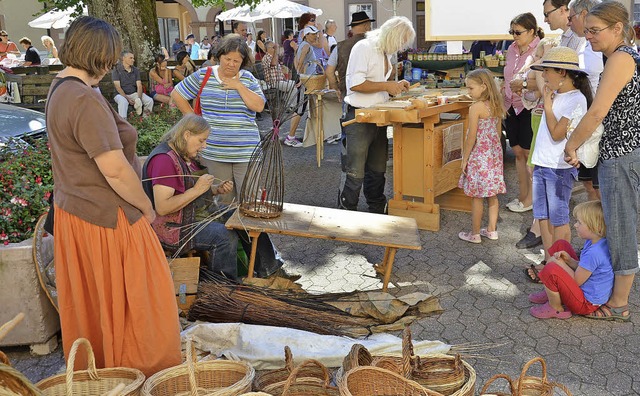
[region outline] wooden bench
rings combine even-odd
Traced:
[[[282,215],[273,219],[261,219],[242,215],[238,209],[225,224],[227,228],[247,231],[252,239],[252,243],[248,273],[248,279],[253,276],[258,236],[263,232],[311,238],[326,239],[386,247],[382,263],[375,266],[376,271],[383,276],[383,291],[387,290],[397,249],[402,248],[420,251],[421,247],[416,220],[409,218],[302,205],[285,203]]]

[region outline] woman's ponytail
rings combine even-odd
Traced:
[[[538,27],[536,33],[539,38],[542,39],[545,37],[545,34],[542,28],[540,27]]]

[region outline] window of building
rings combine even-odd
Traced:
[[[356,12],[364,11],[372,19],[376,19],[376,10],[375,3],[371,2],[353,2],[347,1],[346,8],[347,15],[345,20],[350,21],[352,15]],[[372,29],[376,29],[376,22],[372,22]]]

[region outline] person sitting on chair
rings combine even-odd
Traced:
[[[112,78],[117,94],[114,99],[118,107],[118,112],[121,117],[127,119],[127,114],[128,106],[132,105],[139,116],[143,114],[148,115],[152,112],[154,102],[152,98],[143,93],[143,89],[139,69],[134,66],[135,57],[131,51],[123,50],[121,57],[121,62],[116,65],[112,72]]]
[[[245,232],[228,230],[223,223],[234,213],[226,207],[217,205],[216,195],[228,193],[233,189],[233,181],[219,181],[214,185],[216,178],[210,174],[197,163],[198,154],[206,147],[206,141],[210,131],[209,123],[203,118],[192,113],[186,115],[171,129],[164,136],[160,145],[153,150],[143,166],[143,186],[157,213],[157,218],[151,225],[156,232],[163,247],[173,253],[186,252],[193,249],[208,251],[206,267],[212,272],[234,280],[238,280],[238,273],[236,257],[239,236],[246,252],[250,251],[251,245]],[[301,277],[287,274],[282,268],[283,263],[277,256],[268,234],[261,234],[258,241],[255,269],[258,277],[284,277],[294,281]]]

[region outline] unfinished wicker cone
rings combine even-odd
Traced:
[[[237,396],[251,391],[251,385],[255,375],[255,371],[251,365],[245,362],[220,360],[197,362],[195,350],[192,340],[188,339],[186,347],[186,363],[163,370],[150,377],[143,386],[141,395],[147,396]]]
[[[480,396],[516,396],[516,391],[515,386],[513,380],[508,375],[504,374],[496,374],[489,379],[481,389]],[[509,388],[509,393],[492,391],[489,393],[487,393],[490,386],[498,379],[504,379],[507,381]]]
[[[353,369],[345,373],[340,380],[339,385],[340,396],[443,396],[439,393],[428,389],[414,381],[407,379],[396,373],[381,368],[370,366],[361,366]]]
[[[131,368],[112,368],[96,369],[95,357],[91,345],[87,339],[79,338],[72,344],[67,364],[66,374],[57,375],[43,380],[36,384],[44,396],[70,396],[74,395],[93,396],[100,396],[110,391],[121,383],[125,383],[125,387],[120,394],[126,396],[139,396],[139,390],[145,380],[144,374],[139,370]],[[88,370],[74,371],[75,357],[80,346],[84,346],[87,350]]]
[[[293,370],[286,381],[273,384],[265,387],[263,391],[275,396],[338,396],[339,392],[337,388],[330,385],[330,375],[328,370],[323,364],[316,360],[310,359],[301,364]],[[323,371],[323,378],[302,377],[302,373],[313,366]]]
[[[546,363],[544,359],[540,357],[536,357],[527,362],[523,367],[521,374],[517,382],[517,387],[516,394],[519,396],[552,396],[556,387],[565,392],[569,396],[573,395],[564,385],[557,383],[548,381]],[[530,367],[537,362],[540,362],[542,377],[529,376],[527,373]]]
[[[254,382],[254,389],[258,390],[262,390],[274,384],[286,382],[290,375],[294,370],[294,365],[292,352],[287,345],[284,349],[285,353],[285,368],[268,371],[257,377]],[[298,373],[298,378],[309,378],[324,379],[326,369],[314,365],[310,365],[302,368]]]

